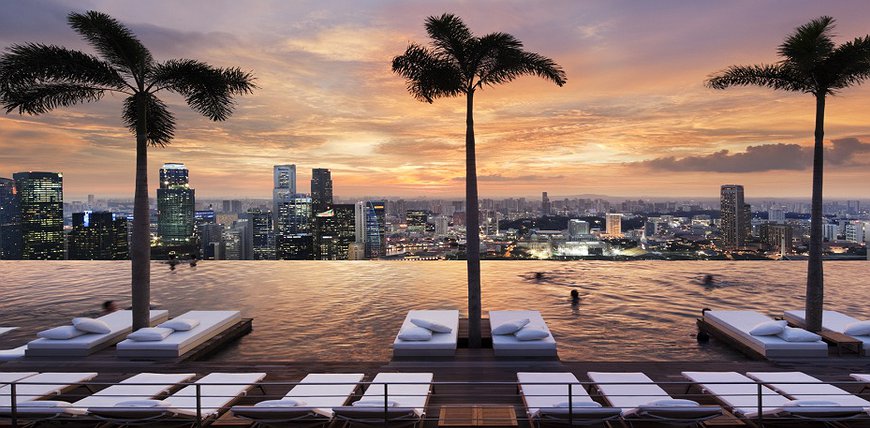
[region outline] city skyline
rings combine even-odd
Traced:
[[[254,71],[261,89],[239,100],[237,115],[228,123],[212,124],[167,99],[180,120],[176,139],[168,148],[150,150],[149,189],[154,199],[159,166],[164,162],[183,162],[197,173],[192,179],[201,197],[269,197],[272,165],[293,164],[299,167],[298,181],[309,183],[312,167],[332,170],[336,199],[375,195],[411,198],[460,198],[463,184],[463,101],[454,100],[428,105],[408,98],[402,80],[389,73],[389,58],[401,53],[408,41],[421,39],[423,18],[445,12],[457,13],[479,32],[502,31],[515,34],[529,49],[550,56],[565,67],[569,83],[562,89],[529,78],[507,87],[484,91],[478,102],[479,169],[481,197],[517,196],[602,194],[617,197],[714,197],[722,183],[739,182],[751,190],[751,197],[806,198],[810,191],[809,150],[812,138],[812,97],[750,88],[717,93],[703,87],[704,78],[728,65],[775,62],[775,46],[796,26],[823,14],[838,18],[838,42],[867,34],[866,3],[842,1],[829,3],[785,2],[657,3],[616,2],[482,5],[445,2],[418,4],[375,2],[325,8],[311,3],[227,3],[207,8],[196,2],[139,6],[134,3],[93,1],[86,7],[107,12],[130,26],[159,59],[189,57]],[[63,172],[65,194],[80,199],[89,194],[111,197],[132,197],[134,141],[117,116],[120,100],[109,98],[104,102],[65,109],[42,117],[0,115],[0,178],[27,170]],[[864,108],[870,88],[860,86],[831,99],[828,106],[826,199],[861,199],[870,196],[864,185],[870,141],[870,128]],[[0,21],[0,46],[31,41],[83,48],[81,40],[65,25],[65,14],[85,7],[70,1],[9,3]]]

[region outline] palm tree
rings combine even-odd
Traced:
[[[128,28],[107,14],[91,11],[84,13],[69,13],[68,24],[95,49],[99,56],[68,49],[60,46],[32,43],[11,45],[0,57],[0,100],[7,113],[17,110],[19,114],[39,115],[57,108],[100,100],[106,93],[125,95],[122,113],[124,123],[136,137],[136,169],[133,226],[131,247],[133,322],[134,329],[148,326],[150,299],[150,250],[147,163],[147,146],[166,146],[174,136],[175,121],[166,104],[155,95],[164,90],[182,95],[192,109],[215,121],[227,120],[234,108],[233,96],[250,93],[255,87],[252,75],[237,68],[217,68],[196,60],[174,59],[159,64]]]
[[[565,85],[566,77],[562,68],[549,58],[523,50],[523,44],[512,35],[504,33],[492,33],[480,37],[474,36],[460,18],[451,14],[444,14],[439,17],[431,16],[426,19],[425,28],[431,40],[431,47],[411,43],[403,54],[394,58],[392,64],[393,72],[405,78],[408,90],[412,96],[419,100],[431,103],[437,98],[465,95],[467,107],[466,122],[466,228],[469,313],[469,346],[480,347],[480,324],[481,314],[479,217],[474,129],[473,124],[473,101],[475,92],[487,87],[509,82],[523,75],[534,75],[551,81],[560,86]]]
[[[870,76],[870,34],[836,46],[832,38],[834,18],[823,16],[799,27],[779,46],[778,53],[782,59],[774,64],[743,66],[732,66],[707,80],[706,86],[716,89],[724,89],[733,86],[760,86],[778,90],[806,93],[814,96],[816,103],[815,138],[813,162],[813,175],[810,242],[806,294],[806,312],[807,328],[812,331],[821,331],[824,291],[822,258],[823,186],[823,155],[824,117],[826,96],[837,94],[840,90],[861,83]]]

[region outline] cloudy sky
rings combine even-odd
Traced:
[[[716,196],[721,183],[744,183],[749,197],[808,197],[814,106],[812,96],[749,88],[716,91],[703,87],[705,77],[732,64],[776,62],[776,48],[793,28],[823,14],[836,17],[839,42],[870,33],[867,0],[843,1],[487,1],[155,1],[119,0],[35,1],[4,1],[0,21],[0,47],[30,41],[89,49],[66,24],[66,13],[91,9],[107,12],[131,27],[158,60],[185,57],[253,71],[261,89],[239,100],[237,112],[228,122],[216,124],[194,114],[179,98],[166,98],[180,122],[172,146],[149,151],[151,188],[156,188],[157,169],[164,162],[185,162],[199,197],[268,197],[271,193],[271,166],[294,162],[299,170],[300,191],[307,191],[311,167],[331,168],[337,196],[453,197],[462,195],[464,174],[464,99],[442,99],[428,105],[409,97],[402,80],[390,72],[391,57],[402,53],[409,42],[427,42],[422,23],[427,16],[449,12],[460,15],[477,35],[501,30],[517,36],[529,50],[549,56],[564,67],[569,82],[562,88],[532,76],[481,92],[475,99],[481,197],[596,194],[620,196]],[[38,117],[0,114],[0,177],[24,170],[63,171],[67,200],[92,193],[99,197],[132,195],[135,141],[120,122],[121,98],[108,96],[98,103],[60,110]],[[826,196],[833,198],[870,198],[870,84],[846,91],[828,102]]]

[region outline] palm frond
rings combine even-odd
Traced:
[[[168,61],[155,67],[148,77],[149,88],[154,88],[154,92],[164,89],[181,94],[191,108],[214,121],[224,121],[232,114],[235,105],[234,96],[251,93],[256,87],[252,74],[236,68],[218,68],[199,61],[186,59]]]
[[[455,96],[466,91],[462,71],[457,68],[456,64],[439,57],[431,50],[416,44],[410,44],[403,55],[397,56],[392,61],[392,71],[406,79],[408,92],[417,99],[431,103],[437,98]]]
[[[522,43],[511,35],[503,33],[492,33],[481,38],[480,49],[480,60],[477,70],[479,81],[475,83],[475,87],[491,86],[508,82],[523,75],[534,75],[551,81],[559,86],[563,86],[567,80],[564,70],[550,58],[536,53],[524,51]]]
[[[105,89],[96,88],[85,85],[69,83],[41,83],[23,87],[18,87],[13,90],[0,92],[0,102],[7,113],[17,110],[21,114],[25,113],[35,115],[42,114],[59,107],[66,107],[86,102],[96,101],[102,98]]]
[[[830,54],[834,48],[834,43],[832,39],[832,33],[834,26],[834,18],[827,16],[822,16],[796,28],[794,32],[781,44],[778,50],[779,54],[787,61],[792,62],[801,67],[816,63]]]
[[[146,134],[148,142],[152,145],[157,146],[163,146],[168,145],[174,136],[175,125],[175,121],[174,117],[167,107],[165,103],[152,94],[147,94],[148,98],[146,110]],[[125,99],[122,115],[123,121],[131,132],[135,134],[137,129],[138,112],[136,100],[136,96],[131,96]]]
[[[94,11],[89,11],[84,13],[69,13],[68,18],[69,25],[89,42],[100,54],[105,59],[116,67],[124,70],[140,84],[142,77],[153,65],[154,61],[150,52],[129,29],[118,21],[106,14]]]
[[[792,69],[783,63],[772,65],[732,66],[716,75],[709,77],[705,84],[708,87],[715,89],[724,89],[734,86],[760,86],[780,90],[803,92],[815,92],[814,82],[809,81],[796,70]]]
[[[112,90],[123,90],[126,86],[122,77],[110,64],[94,56],[58,46],[30,43],[21,45],[11,45],[0,58],[0,92],[19,90],[38,84],[61,83],[87,85]]]
[[[460,68],[466,68],[468,55],[467,46],[474,38],[470,30],[459,17],[449,13],[445,13],[440,16],[431,16],[426,19],[425,24],[425,28],[432,41],[436,55],[443,55],[455,61]],[[467,72],[470,70],[462,70]]]
[[[830,56],[825,59],[819,68],[821,73],[824,77],[829,93],[833,94],[840,89],[860,84],[870,77],[870,34],[842,44],[834,49]]]

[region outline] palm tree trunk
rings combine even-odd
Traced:
[[[806,314],[807,329],[816,332],[821,331],[822,322],[824,291],[824,283],[822,257],[823,205],[823,171],[824,153],[823,148],[824,126],[825,96],[823,91],[816,95],[816,114],[815,137],[813,164],[813,179],[810,236],[805,310]]]
[[[468,284],[469,348],[481,348],[481,295],[480,262],[479,221],[479,212],[476,167],[475,142],[473,120],[473,97],[474,91],[470,90],[467,94],[466,167],[466,249]]]
[[[136,137],[137,141],[136,152],[136,167],[133,228],[131,240],[132,291],[133,330],[149,326],[150,292],[150,220],[147,169],[147,97],[146,93],[139,93],[136,100],[137,116]]]

